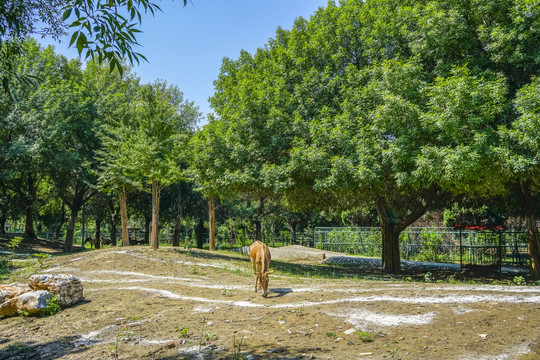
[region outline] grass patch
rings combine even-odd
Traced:
[[[361,341],[365,343],[372,342],[374,341],[374,337],[371,333],[360,331],[356,333],[358,334],[358,336]]]

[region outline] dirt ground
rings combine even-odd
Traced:
[[[0,359],[333,359],[518,359],[523,360],[540,359],[540,287],[413,282],[407,275],[400,281],[370,273],[320,264],[317,259],[273,260],[269,268],[277,271],[271,275],[268,298],[254,292],[254,278],[248,257],[238,254],[166,248],[154,252],[147,247],[109,248],[53,257],[41,272],[71,274],[80,277],[84,286],[84,300],[75,306],[63,309],[55,315],[46,317],[14,317],[0,319]],[[21,273],[15,280],[25,282],[32,273]],[[274,252],[291,253],[282,249]]]

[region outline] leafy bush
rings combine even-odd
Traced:
[[[418,260],[422,261],[443,262],[445,257],[441,250],[443,243],[444,239],[440,234],[433,232],[424,232],[420,235],[422,242],[422,248],[418,256]]]
[[[57,295],[53,294],[50,300],[47,301],[46,306],[45,308],[41,310],[40,314],[44,316],[54,315],[55,314],[59,311],[61,307],[60,308],[59,300]]]

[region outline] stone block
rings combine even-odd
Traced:
[[[5,302],[12,298],[16,297],[27,292],[33,291],[32,290],[28,285],[20,283],[11,283],[13,284],[1,285],[0,283],[0,304]]]
[[[46,290],[57,295],[59,303],[62,307],[70,306],[80,301],[83,297],[83,286],[81,280],[77,277],[73,275],[59,274],[45,274],[41,275],[34,275],[29,278],[29,286],[34,290]]]
[[[32,291],[24,293],[18,296],[12,298],[0,305],[0,316],[11,316],[16,315],[20,312],[26,312],[29,314],[33,314],[37,313],[47,306],[47,302],[52,298],[52,294],[45,290],[40,290],[38,291]]]

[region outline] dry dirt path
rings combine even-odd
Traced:
[[[254,293],[254,279],[247,257],[239,255],[167,249],[155,251],[142,247],[113,248],[55,257],[46,272],[72,274],[81,278],[84,285],[84,301],[53,316],[41,318],[5,318],[0,321],[0,359],[198,359],[486,359],[540,359],[540,287],[440,284],[349,279],[332,279],[291,276],[278,272],[271,277],[269,297],[265,299]],[[282,268],[289,264],[275,263],[271,268]],[[21,281],[33,274],[21,275]]]

